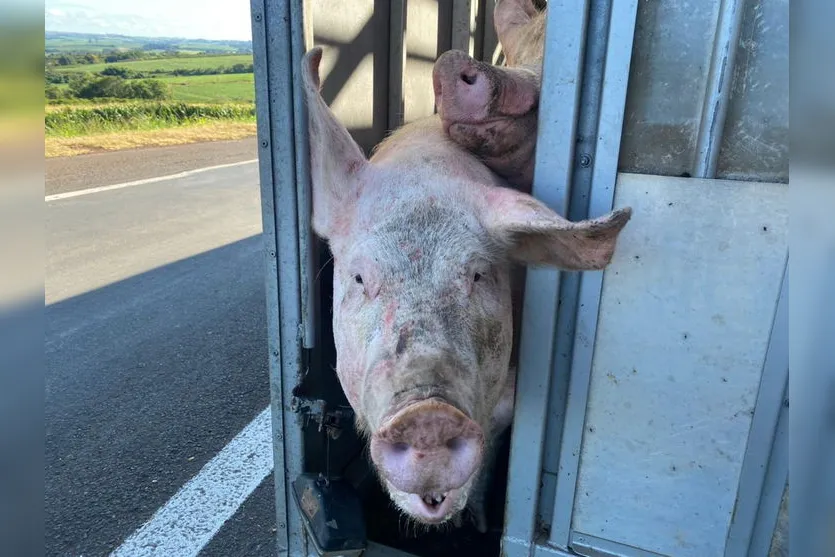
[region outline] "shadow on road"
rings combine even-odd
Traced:
[[[80,554],[97,555],[108,553],[146,520],[269,403],[262,238],[259,234],[46,307],[45,488],[45,523],[46,555]]]

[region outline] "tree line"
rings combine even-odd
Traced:
[[[171,93],[166,84],[157,79],[136,79],[130,80],[115,76],[102,76],[89,73],[73,79],[66,88],[61,88],[54,84],[48,84],[45,88],[45,96],[47,100],[54,101],[65,99],[130,99],[153,100],[165,100],[171,98]]]

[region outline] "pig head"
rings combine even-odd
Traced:
[[[440,56],[434,65],[433,76],[436,105],[446,132],[451,139],[480,158],[490,168],[522,191],[531,192],[535,158],[539,94],[541,81],[546,16],[545,11],[538,11],[531,0],[502,0],[495,6],[494,15],[495,28],[505,55],[507,67],[500,67],[477,61],[461,51],[449,51]]]
[[[437,115],[402,127],[381,144],[368,160],[321,98],[318,68],[323,50],[314,47],[302,60],[305,95],[308,103],[314,232],[327,241],[334,257],[333,320],[338,378],[357,418],[357,427],[370,439],[370,458],[393,503],[416,521],[436,525],[456,517],[471,502],[495,438],[511,421],[515,382],[509,364],[513,334],[510,276],[512,264],[554,265],[565,269],[602,269],[610,262],[618,234],[630,217],[630,209],[619,210],[595,220],[570,223],[533,198],[510,188],[468,152],[446,137]]]

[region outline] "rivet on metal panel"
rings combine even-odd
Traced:
[[[591,156],[587,154],[582,154],[580,157],[579,162],[581,167],[586,168],[590,166],[591,164]]]
[[[275,258],[276,257],[276,253],[275,250],[271,250],[270,249],[269,254],[271,258]]]
[[[262,140],[260,143],[261,147],[264,148],[268,147],[269,144],[267,140]]]
[[[277,440],[282,440],[283,438],[283,434],[281,433],[277,433],[275,436]]]
[[[256,22],[260,22],[262,19],[262,15],[257,13],[253,15],[253,17]]]
[[[275,349],[272,353],[274,357],[278,357],[280,354],[279,350]]]

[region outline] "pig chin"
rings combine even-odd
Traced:
[[[523,137],[519,137],[516,120],[509,118],[494,118],[476,122],[460,121],[451,121],[444,124],[446,133],[455,142],[479,157],[505,157],[523,142]]]
[[[391,499],[397,507],[401,511],[418,522],[430,526],[439,526],[451,520],[466,508],[470,489],[474,480],[472,476],[464,486],[442,493],[413,494],[401,491],[385,480],[385,486]]]

